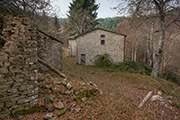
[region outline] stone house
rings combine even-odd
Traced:
[[[112,59],[114,63],[118,63],[124,61],[125,57],[125,41],[126,35],[118,33],[103,29],[99,28],[97,28],[93,30],[85,33],[76,37],[75,36],[76,42],[76,61],[78,64],[87,65],[94,65],[98,55],[109,54]]]

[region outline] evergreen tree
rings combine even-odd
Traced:
[[[58,30],[60,27],[60,25],[57,17],[56,15],[53,21],[53,24],[56,29]]]
[[[95,4],[95,0],[73,0],[72,3],[70,3],[68,14],[68,21],[64,24],[65,28],[70,35],[77,35],[82,34],[93,29],[98,23],[97,19],[96,21],[97,13],[98,12],[96,12],[99,7],[99,5]]]

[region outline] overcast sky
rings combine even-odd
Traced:
[[[118,1],[117,3],[118,0],[96,0],[96,4],[100,4],[100,6],[97,12],[98,12],[98,16],[96,17],[100,18],[113,17],[117,16],[117,11],[110,8],[117,6],[118,5]],[[52,4],[55,4],[59,6],[60,8],[60,13],[58,13],[58,16],[64,18],[68,16],[66,16],[68,9],[69,4],[70,6],[70,1],[72,4],[72,0],[54,0],[56,1]]]

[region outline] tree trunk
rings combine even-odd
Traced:
[[[134,54],[134,60],[136,63],[137,59],[137,47],[135,47]]]
[[[153,62],[153,69],[151,75],[153,79],[158,80],[158,75],[160,66],[161,60],[163,49],[164,42],[165,38],[165,22],[163,14],[161,17],[160,24],[161,31],[160,34],[159,42],[158,49],[155,54]]]
[[[148,35],[147,44],[147,62],[148,66],[152,67],[153,65],[153,37],[154,25],[151,26],[151,31],[149,37]]]
[[[133,62],[134,60],[134,47],[132,47],[132,57],[131,58]]]

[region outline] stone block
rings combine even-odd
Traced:
[[[22,107],[21,105],[15,105],[10,108],[14,109],[18,109]]]
[[[15,88],[13,89],[12,87],[12,89],[8,89],[7,92],[12,93],[17,93],[19,91]]]
[[[5,102],[5,107],[10,108],[12,106],[18,105],[16,104],[18,103],[14,102],[10,101],[12,102]]]
[[[8,90],[10,86],[11,85],[3,85],[1,84],[0,86],[0,91],[3,92],[1,90],[4,89]]]
[[[28,98],[27,98],[17,101],[18,104],[21,104],[26,103],[38,98],[38,95],[34,95],[36,96],[32,96]]]
[[[22,91],[27,90],[35,87],[32,85],[21,85],[21,88],[20,86],[19,91]]]
[[[13,110],[12,109],[12,114],[14,114],[19,111],[21,111],[25,108],[24,107],[20,107],[20,108]]]
[[[0,109],[4,107],[4,102],[0,102]]]
[[[4,111],[0,113],[0,118],[7,117],[10,113],[10,111],[6,110],[8,111]]]
[[[17,101],[25,98],[27,96],[20,95],[22,96],[19,96],[11,98],[12,101]]]
[[[23,95],[29,95],[27,96],[31,95],[34,95],[38,93],[38,90],[36,90],[33,88],[34,89],[29,89],[21,93]]]
[[[9,72],[7,68],[5,67],[1,68],[0,69],[1,73],[4,74],[8,73]]]
[[[0,78],[0,85],[4,84],[4,83],[8,81],[5,79],[6,78],[0,77]]]

